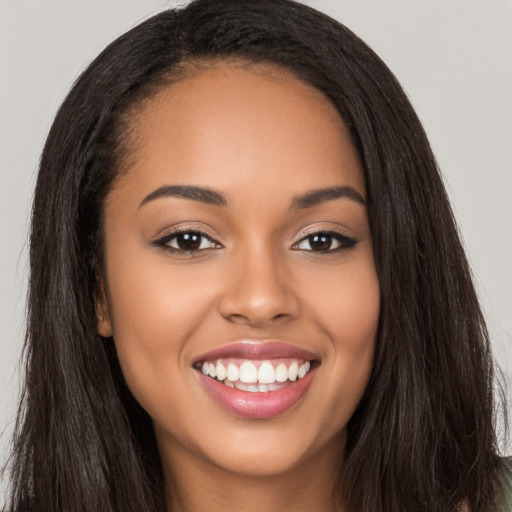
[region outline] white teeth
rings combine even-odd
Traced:
[[[239,380],[239,367],[232,363],[229,363],[227,369],[227,377],[229,381],[234,382],[238,380]]]
[[[284,382],[289,379],[288,378],[288,368],[282,363],[280,363],[277,367],[275,371],[275,381],[280,382]]]
[[[227,374],[226,369],[223,364],[219,361],[216,366],[216,374],[217,378],[219,381],[223,381],[226,377]]]
[[[275,368],[270,360],[257,362],[246,360],[239,365],[235,362],[228,362],[229,360],[219,360],[211,362],[204,362],[200,367],[203,374],[207,375],[227,385],[244,391],[257,392],[263,392],[274,391],[281,388],[288,382],[293,382],[304,377],[311,370],[311,361],[304,361],[292,360],[288,367],[284,362],[280,362]]]
[[[275,375],[274,368],[270,362],[263,362],[258,370],[258,382],[261,384],[269,384],[275,382]]]
[[[252,384],[245,384],[239,381],[239,382],[234,383],[234,387],[239,390],[250,392],[259,392],[258,385]]]
[[[246,361],[241,364],[240,369],[240,375],[239,380],[245,383],[256,383],[258,379],[258,372],[255,365],[252,362]]]
[[[288,370],[288,377],[292,382],[296,380],[297,379],[298,371],[298,364],[297,362],[293,362],[290,366]]]
[[[268,384],[245,384],[239,381],[234,383],[230,381],[227,378],[223,380],[223,384],[231,388],[235,388],[239,390],[251,392],[264,392],[275,391],[284,387],[283,384],[278,383]]]

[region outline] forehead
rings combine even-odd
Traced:
[[[339,185],[347,180],[365,197],[364,180],[358,155],[350,140],[350,136],[338,112],[330,101],[318,90],[295,77],[292,73],[273,66],[224,62],[193,70],[177,82],[165,87],[143,104],[133,119],[129,144],[135,156],[122,176],[119,185],[127,178],[145,189],[160,186],[164,182],[204,185],[228,190],[233,183],[254,182],[273,187],[286,185],[293,194],[305,189]]]

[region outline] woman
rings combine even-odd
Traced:
[[[501,510],[504,470],[495,445],[492,360],[484,324],[447,198],[424,132],[395,78],[375,54],[343,26],[310,8],[285,0],[198,0],[182,10],[163,12],[114,41],[83,73],[59,111],[43,153],[33,208],[26,387],[14,449],[12,509],[17,510],[157,511],[222,510],[422,511]]]

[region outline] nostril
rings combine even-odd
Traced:
[[[247,315],[236,313],[231,314],[224,317],[228,320],[234,323],[239,324],[250,325],[256,327],[260,327],[266,324],[275,322],[284,321],[292,317],[292,315],[285,313],[281,313],[273,315],[257,314],[253,312],[252,314],[247,314]]]
[[[294,292],[286,287],[270,283],[269,276],[258,280],[252,278],[250,282],[234,283],[232,287],[228,288],[219,299],[218,306],[219,313],[228,321],[239,324],[245,324],[259,327],[270,322],[282,321],[296,317],[299,313],[299,303],[298,298]]]

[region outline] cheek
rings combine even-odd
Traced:
[[[183,355],[187,340],[193,335],[210,307],[211,298],[207,288],[203,287],[197,273],[171,271],[165,259],[140,262],[135,256],[123,258],[118,257],[108,270],[109,305],[113,336],[120,364],[127,383],[132,392],[141,404],[149,404],[157,400],[161,391],[180,384],[178,376],[185,367]]]
[[[355,352],[361,351],[365,352],[368,345],[374,345],[380,313],[380,293],[379,284],[372,256],[370,254],[358,259],[342,269],[335,268],[323,278],[321,286],[312,284],[309,301],[310,309],[314,310],[319,322],[328,333],[336,348],[340,349],[344,347]]]
[[[169,340],[182,330],[192,329],[202,317],[210,296],[207,277],[200,273],[170,266],[164,256],[150,258],[142,251],[141,257],[133,256],[129,258],[116,258],[109,271],[109,306],[113,323],[114,334],[121,338],[130,337],[144,341],[145,350]]]
[[[329,279],[325,279],[323,288],[313,287],[310,296],[310,308],[314,313],[317,324],[321,325],[329,340],[325,361],[332,388],[333,408],[341,395],[351,410],[356,407],[365,390],[372,372],[380,312],[380,289],[372,257],[360,260],[345,271],[333,271]]]

